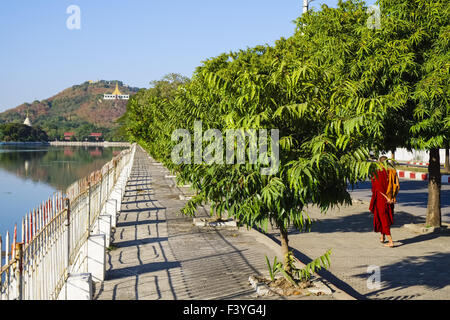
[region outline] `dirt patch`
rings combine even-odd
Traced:
[[[298,282],[295,287],[293,284],[283,277],[277,278],[273,281],[270,279],[258,276],[253,277],[260,283],[264,283],[273,293],[283,296],[302,295],[310,295],[311,293],[307,288],[314,288],[313,284],[310,280]]]

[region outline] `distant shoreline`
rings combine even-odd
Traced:
[[[0,145],[50,145],[50,143],[48,142],[2,142],[4,141],[0,142]]]
[[[0,142],[0,146],[5,145],[19,145],[28,146],[26,145],[35,146],[91,146],[112,147],[129,147],[132,145],[128,142],[111,142],[107,141],[101,142],[89,142],[75,141],[69,142],[71,141],[52,141],[48,142]]]
[[[128,142],[111,142],[107,141],[101,142],[93,142],[73,141],[52,141],[48,143],[52,146],[92,146],[113,147],[131,147],[131,144]]]

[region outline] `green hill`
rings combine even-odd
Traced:
[[[76,140],[83,141],[87,138],[91,132],[102,132],[104,140],[113,141],[118,141],[123,139],[117,130],[119,126],[115,121],[125,113],[126,109],[127,100],[103,100],[103,95],[107,93],[111,94],[114,90],[117,82],[121,94],[127,94],[131,95],[137,92],[139,88],[124,86],[121,81],[108,81],[102,80],[94,83],[86,82],[79,85],[75,85],[70,88],[66,89],[52,97],[41,101],[35,101],[32,103],[25,103],[15,108],[6,111],[0,114],[0,124],[9,123],[22,123],[26,117],[27,113],[33,125],[41,128],[47,133],[49,140],[62,140],[64,137],[64,132],[74,132]]]

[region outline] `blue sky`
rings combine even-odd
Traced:
[[[301,0],[229,0],[225,1],[209,0],[68,0],[15,0],[2,3],[0,11],[0,38],[2,42],[0,53],[0,112],[26,102],[45,99],[72,85],[82,83],[87,80],[121,80],[132,86],[148,87],[150,81],[158,79],[170,72],[191,76],[195,68],[204,60],[222,53],[262,44],[273,44],[276,39],[292,36],[294,29],[293,20],[301,14]],[[70,16],[66,11],[70,5],[78,5],[81,11],[81,30],[69,30],[65,23]],[[311,6],[318,7],[323,3],[335,7],[338,0],[315,0]]]

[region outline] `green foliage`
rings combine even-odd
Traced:
[[[310,230],[311,222],[305,209],[308,204],[317,205],[324,211],[336,205],[351,204],[351,199],[346,186],[367,179],[372,165],[367,160],[371,144],[380,129],[369,125],[389,108],[378,99],[369,97],[358,90],[357,84],[350,83],[348,67],[357,57],[357,47],[351,43],[359,42],[359,24],[368,17],[362,4],[347,4],[343,7],[305,16],[306,22],[292,38],[279,40],[274,47],[259,46],[209,59],[197,69],[192,79],[180,86],[168,96],[164,96],[155,88],[139,91],[128,103],[126,117],[127,130],[131,140],[141,143],[152,155],[177,174],[181,181],[190,182],[198,195],[187,204],[182,213],[194,215],[198,204],[210,203],[214,214],[232,216],[242,225],[249,227],[257,226],[265,229],[269,222],[285,231],[290,224],[302,231]],[[205,129],[214,128],[223,132],[227,129],[280,129],[280,167],[278,172],[271,176],[260,175],[261,164],[249,164],[175,165],[171,160],[171,150],[176,143],[170,139],[174,129],[185,128],[192,132],[194,120],[202,120]],[[349,47],[342,50],[330,47],[330,38],[324,30],[332,33],[350,42]],[[329,25],[329,14],[336,15],[341,23]]]
[[[274,281],[275,281],[275,277],[278,272],[282,269],[282,263],[277,261],[277,257],[275,256],[272,266],[267,256],[265,256],[266,262],[267,263],[270,276],[271,280]]]
[[[313,273],[322,269],[323,268],[328,269],[330,265],[330,260],[331,250],[328,250],[325,254],[317,258],[311,262],[307,264],[304,268],[300,269],[296,268],[292,263],[291,269],[292,267],[292,273],[296,279],[300,280],[301,281],[310,279]],[[291,251],[290,254],[293,261],[293,255]]]
[[[258,46],[237,52],[225,53],[205,61],[197,69],[190,81],[177,81],[167,78],[155,83],[153,88],[141,90],[129,101],[123,121],[130,140],[138,142],[177,175],[178,181],[190,183],[198,195],[187,203],[182,213],[194,216],[198,206],[207,202],[212,206],[211,214],[233,216],[241,226],[266,228],[270,222],[286,234],[290,225],[301,231],[308,231],[312,223],[306,211],[307,207],[316,205],[324,212],[333,207],[352,203],[347,187],[368,178],[378,165],[369,161],[370,150],[389,150],[394,147],[418,145],[410,138],[426,140],[423,134],[411,128],[419,115],[437,115],[430,123],[426,122],[432,140],[439,143],[448,137],[448,129],[441,120],[448,121],[448,105],[440,92],[447,92],[445,68],[430,67],[437,80],[419,85],[425,70],[423,63],[429,48],[439,47],[437,37],[442,42],[440,50],[447,55],[446,27],[445,16],[448,12],[442,1],[434,1],[430,9],[422,8],[431,5],[432,0],[417,0],[418,7],[405,0],[391,0],[382,2],[382,29],[374,30],[367,28],[366,22],[369,17],[365,3],[357,0],[339,1],[338,8],[329,8],[324,4],[319,12],[309,11],[296,21],[297,31],[291,38],[278,40],[274,46]],[[175,129],[187,129],[193,134],[195,120],[201,120],[204,130],[213,128],[223,132],[228,129],[279,129],[280,160],[278,172],[270,176],[260,175],[261,164],[173,164],[170,153],[177,142],[170,138]],[[422,98],[424,107],[432,99],[433,108],[430,113],[418,112],[417,103]],[[418,88],[434,88],[440,86],[445,87],[433,95],[431,89],[424,89],[429,95],[418,94]],[[313,270],[321,266],[316,259],[308,268]],[[442,26],[435,28],[427,18]],[[306,277],[307,273],[301,272],[295,276]],[[443,67],[448,59],[441,58]],[[294,275],[287,269],[289,277]]]
[[[42,129],[38,127],[30,127],[26,125],[22,124],[10,123],[5,124],[0,124],[0,141],[11,142],[44,142],[48,141],[48,137],[46,133]]]
[[[271,281],[275,281],[277,273],[281,273],[285,278],[285,279],[295,286],[297,286],[299,282],[309,280],[315,272],[320,270],[323,268],[328,269],[330,265],[330,260],[331,250],[328,250],[325,254],[319,257],[306,265],[302,268],[298,268],[295,264],[296,260],[291,250],[287,255],[286,260],[287,262],[285,266],[280,262],[278,262],[276,256],[272,265],[270,263],[267,257],[265,257],[268,268]]]

